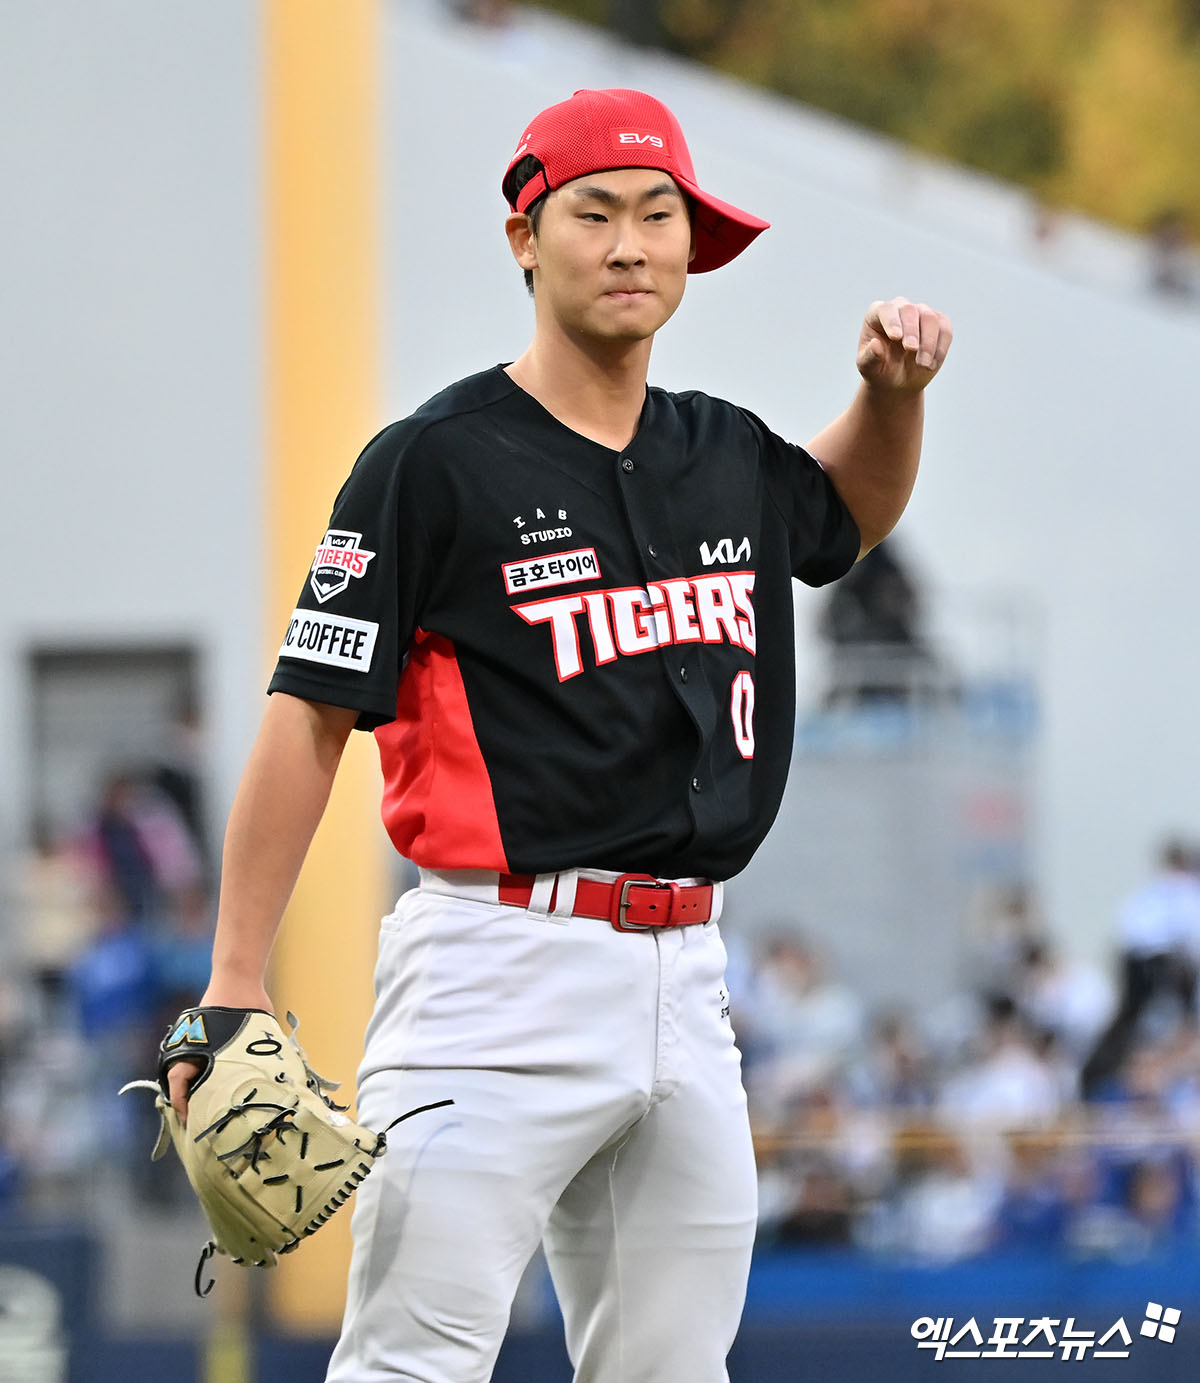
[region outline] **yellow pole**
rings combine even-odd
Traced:
[[[266,329],[267,381],[268,662],[273,660],[325,525],[333,499],[361,447],[380,427],[380,240],[377,199],[379,116],[377,0],[264,0]],[[302,1019],[301,1040],[315,1069],[340,1080],[351,1095],[370,1003],[377,920],[385,908],[387,853],[378,811],[380,787],[377,755],[370,736],[354,734],[330,801],[283,923],[272,966],[270,993],[280,1011],[291,1009]],[[271,1272],[271,1313],[284,1330],[320,1334],[335,1332],[342,1312],[350,1246],[348,1209]]]
[[[250,1315],[248,1284],[240,1275],[244,1270],[226,1267],[213,1273],[214,1286],[209,1299],[210,1318],[201,1377],[203,1383],[254,1383],[254,1362],[249,1319]]]

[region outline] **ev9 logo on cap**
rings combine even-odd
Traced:
[[[648,146],[658,149],[665,149],[665,140],[657,134],[632,131],[614,131],[614,145],[618,147],[625,146]]]

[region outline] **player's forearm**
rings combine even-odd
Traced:
[[[923,391],[874,388],[863,382],[850,408],[813,438],[807,448],[819,460],[856,521],[862,540],[860,556],[887,536],[902,515],[914,488],[921,452],[924,412]]]
[[[212,977],[203,1002],[253,1006],[263,991],[265,970],[278,927],[314,833],[324,811],[345,743],[356,718],[354,711],[316,705],[278,692],[271,700],[237,793],[225,836],[218,922],[214,943]]]

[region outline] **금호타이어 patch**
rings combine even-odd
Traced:
[[[506,563],[501,568],[508,594],[574,582],[598,579],[601,573],[594,548],[585,548]]]
[[[317,548],[310,574],[310,586],[319,603],[324,603],[346,590],[352,578],[362,578],[370,561],[377,554],[361,547],[362,533],[330,528]]]
[[[309,611],[297,608],[291,618],[278,656],[314,662],[360,672],[369,671],[379,627],[378,623],[327,613]]]

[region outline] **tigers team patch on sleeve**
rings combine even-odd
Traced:
[[[310,573],[309,584],[317,600],[322,604],[345,591],[352,580],[363,576],[376,553],[362,548],[362,533],[329,528],[317,548]]]

